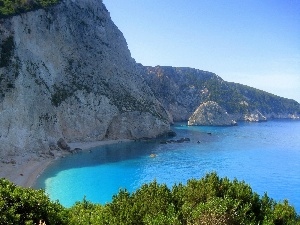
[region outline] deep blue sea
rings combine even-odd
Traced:
[[[170,188],[174,183],[185,182],[191,178],[200,178],[209,172],[216,171],[222,177],[236,178],[250,184],[253,190],[261,195],[267,192],[268,196],[278,201],[288,199],[291,205],[295,206],[296,210],[300,214],[300,120],[275,120],[261,123],[252,123],[240,122],[238,126],[230,127],[214,127],[188,126],[184,123],[178,123],[171,128],[177,133],[176,140],[186,136],[192,141],[183,143],[160,144],[160,142],[133,142],[109,145],[91,149],[93,152],[85,151],[57,160],[39,177],[35,186],[37,188],[44,188],[52,200],[56,200],[68,207],[81,200],[86,196],[86,199],[96,203],[106,203],[111,201],[113,195],[117,193],[121,187],[133,192],[144,183],[156,180],[160,183],[166,183]],[[156,157],[149,156],[156,153]]]

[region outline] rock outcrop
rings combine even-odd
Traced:
[[[97,0],[86,0],[82,1],[62,0],[59,4],[45,9],[36,10],[0,20],[0,111],[0,155],[7,154],[16,154],[22,151],[34,151],[42,149],[48,151],[50,143],[56,143],[62,136],[67,142],[78,141],[90,141],[107,139],[153,137],[169,131],[168,115],[140,74],[139,68],[132,57],[122,34],[111,20],[109,13],[101,1]]]
[[[231,116],[226,112],[226,110],[219,106],[216,102],[210,101],[203,103],[200,105],[189,119],[188,121],[188,125],[192,125],[213,126],[229,126],[236,125],[236,121],[232,120]]]
[[[267,121],[267,118],[264,116],[257,110],[254,111],[254,112],[246,114],[244,117],[244,120],[250,122],[258,122]]]
[[[61,138],[57,141],[57,145],[60,149],[69,151],[70,149],[70,147],[63,138]],[[51,146],[53,146],[52,144]]]

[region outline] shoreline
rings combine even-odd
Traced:
[[[4,178],[10,181],[19,186],[26,187],[32,187],[35,183],[36,179],[42,174],[44,170],[56,160],[63,157],[70,155],[72,153],[62,150],[54,150],[54,156],[46,155],[42,156],[38,156],[37,153],[23,153],[22,155],[12,156],[7,156],[8,162],[0,161],[0,178]],[[129,142],[133,140],[125,139],[120,140],[109,140],[89,142],[81,142],[67,143],[72,149],[79,148],[85,151],[95,147],[119,143]]]

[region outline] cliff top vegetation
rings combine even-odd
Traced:
[[[21,13],[29,11],[47,7],[56,4],[62,0],[0,0],[0,18],[8,17],[20,14]]]

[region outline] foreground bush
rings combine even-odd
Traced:
[[[21,13],[33,10],[47,7],[58,3],[61,0],[0,0],[0,18],[16,15]]]
[[[45,222],[47,224],[67,224],[67,210],[57,202],[50,201],[49,197],[45,194],[43,190],[34,190],[29,188],[25,188],[19,187],[4,179],[0,179],[0,224],[10,224],[14,225],[18,224],[22,225],[24,224],[29,225],[34,224],[38,224],[40,220]]]
[[[37,224],[40,220],[45,221],[46,225],[55,224],[73,224],[80,225],[91,224],[120,225],[133,224],[138,225],[142,224],[153,225],[222,225],[258,224],[267,225],[300,225],[300,220],[293,207],[289,205],[287,201],[277,203],[266,195],[261,197],[252,191],[251,187],[243,182],[235,180],[231,181],[226,178],[219,178],[216,173],[212,173],[199,180],[192,179],[185,185],[179,184],[170,189],[165,185],[154,182],[144,185],[139,189],[131,194],[125,190],[120,190],[118,194],[114,196],[111,203],[105,205],[95,204],[88,201],[84,198],[82,202],[78,202],[69,209],[64,208],[57,202],[51,202],[44,192],[35,190],[17,187],[4,179],[0,180],[0,218],[1,224]]]

